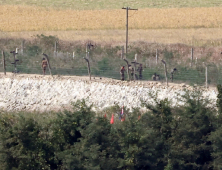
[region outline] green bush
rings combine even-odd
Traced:
[[[215,109],[206,105],[210,103],[208,100],[201,97],[201,92],[195,91],[193,92],[186,92],[182,97],[185,104],[179,107],[172,107],[170,101],[166,99],[162,100],[158,100],[155,94],[149,94],[154,104],[144,102],[143,106],[149,110],[145,113],[141,114],[138,108],[134,108],[132,112],[124,108],[125,121],[119,120],[120,107],[116,105],[97,114],[92,111],[92,106],[87,106],[85,100],[74,102],[72,110],[66,110],[62,112],[38,113],[1,113],[0,118],[0,157],[1,169],[64,169],[68,170],[77,169],[85,170],[92,169],[106,170],[117,169],[148,169],[157,170],[176,169],[180,170],[193,169],[221,169],[221,113]],[[110,120],[112,113],[115,118],[114,124],[110,124]],[[218,95],[217,107],[220,108],[220,95]],[[107,113],[106,117],[103,116]],[[218,87],[220,93],[220,87]]]

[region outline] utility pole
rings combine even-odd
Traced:
[[[132,9],[129,7],[124,8],[124,7],[121,9],[126,9],[126,56],[127,56],[128,42],[128,10],[139,10],[137,9]]]

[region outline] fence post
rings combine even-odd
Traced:
[[[156,49],[156,64],[158,64],[158,49]]]
[[[163,60],[160,60],[163,62],[165,71],[165,74],[167,86],[168,86],[167,71],[166,64],[167,63]]]
[[[44,52],[43,54],[46,58],[48,65],[47,63],[49,71],[51,76],[52,76],[51,69],[51,68],[48,55],[47,56]]]
[[[57,57],[57,41],[55,41],[54,53],[54,57]]]
[[[90,80],[91,80],[91,75],[90,64],[88,59],[84,57],[84,58],[86,61],[87,62],[88,72]]]
[[[75,52],[73,52],[73,60],[75,57]]]
[[[6,75],[5,60],[5,55],[3,50],[2,52],[2,61],[3,65],[4,75]]]
[[[191,48],[191,66],[192,68],[193,58],[193,48]]]
[[[24,48],[24,40],[22,40],[21,45],[21,53],[23,56]]]

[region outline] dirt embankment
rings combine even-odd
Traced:
[[[67,76],[55,76],[29,75],[21,74],[15,75],[7,73],[7,77],[1,74],[0,85],[0,107],[2,110],[13,111],[18,111],[22,110],[29,111],[38,111],[42,112],[47,111],[57,111],[66,108],[72,108],[71,103],[84,98],[88,104],[93,104],[93,110],[101,110],[114,105],[124,106],[130,109],[141,106],[141,100],[151,103],[153,102],[153,98],[148,94],[152,93],[154,94],[158,93],[157,99],[162,99],[167,98],[172,101],[172,105],[181,105],[185,104],[180,100],[185,91],[183,90],[192,90],[195,88],[184,84],[175,84],[169,83],[168,88],[165,83],[144,81],[129,82],[104,78],[93,77],[91,81],[89,81],[89,77]],[[211,100],[211,104],[215,105],[217,94],[216,89],[212,87],[208,89],[201,87],[198,88],[202,88],[203,96]]]

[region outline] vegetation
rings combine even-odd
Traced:
[[[0,15],[2,19],[0,25],[0,30],[7,32],[15,31],[13,32],[22,31],[40,31],[44,30],[53,31],[88,30],[102,30],[125,29],[125,11],[121,7],[121,5],[118,9],[106,10],[73,10],[67,9],[59,10],[51,8],[47,9],[38,7],[22,6],[7,6],[2,5],[4,6],[0,6],[0,11],[3,11]],[[129,23],[129,29],[149,29],[186,28],[220,28],[222,21],[221,7],[210,7],[208,8],[184,8],[180,9],[176,8],[164,9],[151,8],[140,9],[137,11],[129,11],[130,16]]]
[[[4,50],[6,61],[6,71],[10,72],[14,71],[14,66],[11,64],[14,60],[13,55],[9,52],[19,47],[20,50],[16,58],[20,60],[17,64],[18,73],[38,74],[42,74],[41,63],[43,57],[42,53],[46,53],[49,57],[53,75],[77,75],[79,76],[88,75],[87,65],[83,57],[86,57],[86,46],[89,42],[94,45],[88,50],[92,76],[113,78],[118,79],[120,78],[120,67],[127,64],[121,58],[121,46],[113,46],[94,43],[93,41],[84,42],[74,41],[63,41],[54,36],[46,36],[42,34],[40,35],[36,35],[32,40],[16,39],[0,39],[0,50]],[[130,46],[129,45],[127,59],[131,65],[136,53],[137,55],[138,62],[143,64],[142,80],[151,80],[152,75],[155,73],[160,75],[161,81],[164,81],[165,77],[164,68],[161,59],[164,59],[167,63],[168,77],[170,82],[171,73],[172,69],[177,68],[177,70],[174,74],[174,82],[183,83],[204,85],[205,81],[205,68],[202,62],[205,62],[208,66],[208,81],[209,85],[214,85],[222,83],[221,70],[221,64],[219,59],[212,61],[212,59],[216,54],[212,49],[202,48],[194,48],[194,51],[201,51],[202,59],[194,60],[191,68],[190,51],[190,47],[188,46],[179,44],[170,46],[162,44],[139,42],[140,43],[135,43]],[[156,64],[156,49],[158,49],[159,60]],[[23,53],[21,53],[21,45],[23,40],[24,42],[24,48]],[[57,41],[57,52],[55,56],[54,45]],[[136,75],[140,74],[137,70]],[[201,54],[195,53],[196,56]],[[75,52],[74,57],[73,56],[73,51]],[[0,71],[4,70],[0,67]],[[183,49],[180,51],[177,49]]]
[[[38,6],[50,8],[60,8],[80,10],[84,10],[105,9],[118,9],[125,6],[125,7],[128,6],[136,8],[171,8],[192,7],[214,7],[221,6],[221,5],[220,1],[216,0],[200,0],[196,1],[188,0],[181,1],[173,0],[168,1],[166,0],[139,0],[135,1],[123,0],[113,0],[111,1],[101,0],[94,2],[95,1],[81,0],[66,0],[68,1],[60,0],[37,0],[39,1],[31,0],[25,0],[21,1],[13,0],[8,1],[6,0],[0,0],[0,5],[6,5],[4,4],[13,5],[19,5]]]
[[[217,86],[219,91],[217,104],[218,110],[210,105],[210,102],[206,99],[202,99],[200,91],[188,92],[183,96],[186,105],[179,107],[172,107],[170,102],[166,99],[158,101],[154,95],[152,95],[155,104],[144,103],[143,105],[149,110],[143,114],[136,108],[131,112],[124,107],[125,121],[121,122],[119,118],[120,109],[117,105],[97,114],[91,110],[91,106],[87,106],[84,100],[74,103],[72,111],[55,112],[41,114],[33,113],[1,113],[0,118],[0,155],[1,169],[62,169],[70,170],[73,169],[96,169],[100,170],[104,169],[144,169],[161,170],[176,169],[180,170],[191,169],[212,169],[219,170],[221,167],[221,112],[221,85]],[[110,119],[112,113],[115,117],[114,124],[110,124]]]

